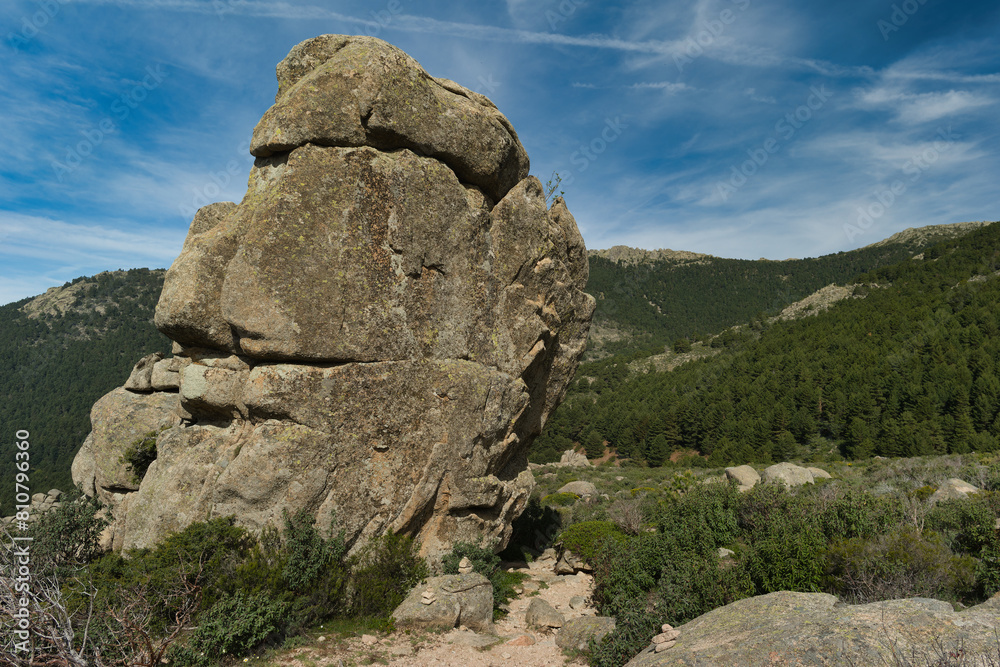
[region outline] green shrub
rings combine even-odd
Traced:
[[[611,540],[624,542],[630,539],[611,521],[586,521],[569,526],[560,536],[559,540],[565,548],[586,561],[592,560],[605,543]]]
[[[639,598],[631,601],[630,605],[620,611],[616,617],[615,630],[608,635],[598,644],[591,641],[589,652],[591,667],[620,667],[649,645],[651,638],[660,632],[660,627],[666,621],[645,603],[644,598]]]
[[[898,524],[902,519],[902,504],[899,498],[894,496],[876,496],[868,492],[849,489],[839,496],[822,511],[821,520],[823,530],[827,540],[846,539],[857,537],[871,537],[883,533],[891,526]]]
[[[100,546],[100,534],[108,523],[108,519],[97,517],[102,505],[95,499],[82,498],[74,499],[64,496],[61,505],[40,514],[35,522],[31,524],[29,535],[32,539],[31,550],[32,565],[36,576],[46,573],[53,573],[65,578],[73,570],[92,561],[102,553]]]
[[[741,497],[735,486],[728,484],[694,485],[689,491],[660,505],[657,520],[658,529],[661,533],[674,535],[689,550],[707,554],[722,546],[733,543],[738,535],[738,508]]]
[[[279,638],[282,633],[287,604],[260,594],[245,594],[240,592],[235,595],[221,599],[200,617],[198,629],[193,633],[185,645],[176,645],[171,648],[171,661],[183,667],[201,667],[225,656],[236,658],[246,655],[265,642]]]
[[[927,500],[938,490],[935,486],[926,485],[919,488],[914,491],[914,497],[918,500],[922,502]]]
[[[574,504],[579,499],[578,495],[571,493],[565,492],[563,493],[555,493],[544,496],[541,500],[542,503],[551,506],[568,506]]]
[[[380,618],[388,621],[391,612],[402,602],[409,590],[428,575],[428,569],[425,561],[416,554],[416,545],[410,536],[389,533],[370,542],[360,555],[350,560],[352,573],[350,588],[350,614],[355,616]]]
[[[322,537],[316,527],[312,515],[307,509],[303,508],[290,518],[286,511],[284,515],[284,540],[288,555],[284,571],[284,578],[292,589],[301,591],[307,589],[315,583],[322,571],[334,563],[339,563],[346,553],[346,544],[343,530],[328,540]]]
[[[966,553],[978,557],[984,548],[994,545],[997,541],[995,524],[996,520],[990,497],[984,494],[973,494],[965,498],[940,501],[926,515],[926,527],[941,533],[946,543],[953,551]]]
[[[781,590],[818,591],[823,570],[824,534],[821,527],[821,518],[814,504],[807,498],[794,495],[781,485],[759,485],[740,497],[738,509],[739,525],[748,544],[742,563],[758,595]]]
[[[163,427],[158,431],[154,430],[148,432],[128,446],[120,459],[132,472],[133,480],[137,483],[141,482],[151,464],[157,457],[157,439],[160,433],[170,427]]]
[[[869,538],[853,538],[834,542],[829,548],[826,558],[824,588],[848,601],[859,603],[916,596],[955,600],[966,598],[974,592],[976,573],[976,562],[968,556],[954,556],[939,534],[927,531],[921,533],[911,527],[901,527],[890,533]]]

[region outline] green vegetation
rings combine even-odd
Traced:
[[[692,450],[707,458],[708,465],[780,461],[797,457],[820,461],[841,456],[859,460],[876,455],[895,457],[997,450],[1000,444],[1000,316],[994,304],[1000,299],[1000,282],[993,275],[1000,267],[1000,225],[993,225],[931,247],[924,260],[908,260],[863,275],[857,280],[872,287],[865,298],[850,298],[811,318],[747,326],[721,355],[686,364],[668,373],[634,371],[620,358],[584,365],[564,404],[551,417],[531,460],[550,461],[558,449],[579,440],[583,433],[595,432],[621,454],[659,465],[669,451]]]
[[[831,283],[843,284],[862,273],[908,260],[934,239],[930,238],[922,241],[871,247],[814,258],[781,261],[710,258],[695,260],[666,260],[634,264],[614,262],[599,256],[590,257],[590,278],[586,290],[597,298],[595,321],[628,332],[626,339],[599,345],[600,354],[632,354],[637,351],[644,356],[662,351],[664,346],[680,338],[696,340],[704,335],[771,314]]]
[[[596,571],[594,599],[601,614],[616,616],[619,628],[593,652],[593,666],[621,665],[645,646],[663,622],[678,626],[710,610],[743,597],[784,590],[828,592],[855,603],[914,596],[933,597],[967,605],[979,603],[998,591],[999,568],[995,555],[1000,539],[993,527],[1000,510],[1000,494],[988,492],[934,506],[914,505],[914,495],[897,492],[875,495],[857,481],[804,486],[791,491],[782,486],[758,486],[743,495],[728,483],[702,484],[681,495],[663,492],[644,507],[646,525],[656,530],[631,537],[598,520],[570,525],[563,534],[594,534],[596,525],[615,539],[604,539],[591,559]],[[720,561],[718,548],[730,548],[736,555]],[[590,507],[590,516],[598,516],[609,508]],[[921,507],[920,518],[906,512],[907,507]],[[912,525],[915,518],[926,519],[923,530]]]
[[[151,320],[163,284],[163,270],[136,269],[125,272],[102,273],[91,278],[80,278],[66,285],[78,290],[66,300],[64,313],[55,308],[30,317],[20,309],[32,300],[27,299],[0,307],[0,422],[12,430],[28,430],[31,435],[31,488],[45,492],[49,488],[71,489],[70,466],[72,459],[90,431],[89,413],[93,404],[104,394],[125,382],[134,364],[142,357],[153,352],[170,352],[170,341],[156,330]],[[0,439],[0,479],[13,479],[14,447],[10,436]],[[0,516],[14,514],[12,494],[0,494]]]
[[[210,665],[224,656],[241,657],[282,642],[330,619],[351,619],[368,627],[390,628],[390,615],[408,591],[428,573],[425,562],[415,554],[415,543],[408,537],[390,534],[369,543],[357,555],[349,556],[342,531],[323,537],[304,511],[285,517],[282,532],[270,527],[258,537],[235,525],[232,517],[194,523],[149,549],[133,550],[126,554],[99,552],[96,538],[105,523],[95,517],[95,502],[69,502],[41,517],[31,530],[38,550],[33,552],[33,595],[43,601],[35,610],[34,622],[41,622],[46,610],[61,609],[73,627],[88,627],[87,639],[77,636],[76,648],[91,658],[98,649],[105,665],[121,659],[129,664],[155,664],[163,656],[180,665]],[[56,644],[38,638],[36,659],[58,654]],[[10,619],[0,619],[0,632],[6,632]],[[3,554],[4,569],[15,560]],[[198,626],[192,634],[182,632],[188,626]]]

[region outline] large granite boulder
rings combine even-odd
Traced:
[[[197,211],[180,255],[168,271],[154,321],[175,343],[174,358],[145,360],[133,391],[116,390],[115,399],[169,411],[175,421],[157,440],[157,457],[138,486],[112,474],[124,441],[101,444],[97,434],[120,429],[116,415],[103,411],[94,417],[94,438],[75,469],[128,494],[127,510],[115,511],[115,545],[144,547],[196,520],[231,514],[251,531],[280,522],[283,510],[309,509],[323,530],[332,524],[344,529],[352,549],[390,530],[416,536],[426,556],[438,557],[456,540],[505,542],[535,483],[527,468],[527,448],[563,397],[584,349],[595,300],[583,292],[588,276],[586,250],[575,222],[561,198],[548,207],[540,182],[527,174],[528,158],[508,122],[487,99],[450,82],[432,78],[404,53],[377,39],[325,35],[298,45],[278,67],[279,98],[255,130],[252,151],[257,157],[243,201],[213,204]]]
[[[958,478],[949,478],[943,482],[940,486],[930,497],[929,502],[934,503],[945,500],[963,499],[972,494],[979,493],[980,489]]]
[[[761,474],[761,483],[782,484],[786,487],[800,486],[806,484],[814,484],[814,479],[813,474],[807,468],[801,467],[791,463],[783,462],[768,467]]]
[[[956,613],[947,602],[921,598],[915,598],[856,605],[841,604],[835,596],[821,593],[803,593],[783,591],[741,600],[711,611],[677,628],[681,632],[674,647],[656,654],[652,645],[631,660],[627,667],[645,667],[673,665],[717,665],[721,667],[761,665],[835,665],[942,664],[940,651],[955,652],[964,651],[962,664],[981,664],[977,661],[988,654],[996,659],[997,643],[995,632],[1000,631],[1000,594],[980,605]]]

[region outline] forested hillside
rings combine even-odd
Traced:
[[[831,283],[845,283],[861,273],[908,259],[935,242],[968,230],[970,222],[952,226],[934,226],[925,233],[904,233],[868,247],[816,258],[779,261],[726,259],[716,257],[665,259],[650,261],[614,261],[591,253],[588,291],[598,299],[594,324],[614,327],[628,334],[615,341],[592,340],[588,358],[639,350],[656,351],[679,337],[692,337],[717,332],[765,313],[771,314]]]
[[[103,273],[91,278],[80,278],[44,295],[0,307],[0,421],[6,430],[0,442],[0,479],[13,480],[14,432],[23,429],[31,432],[31,490],[43,493],[54,487],[66,490],[71,488],[70,469],[71,459],[90,431],[89,412],[94,402],[107,392],[125,382],[133,365],[144,355],[157,351],[168,352],[171,344],[152,324],[153,312],[163,284],[164,270],[141,269]],[[0,494],[0,515],[11,515],[13,508],[12,492]]]
[[[997,450],[1000,431],[1000,225],[993,225],[929,248],[922,259],[903,261],[859,276],[854,296],[813,317],[788,322],[759,320],[729,336],[723,354],[685,365],[669,373],[636,373],[618,359],[583,366],[571,395],[551,419],[535,453],[536,461],[543,449],[557,451],[569,441],[608,442],[622,454],[658,464],[674,450],[695,449],[712,464],[780,461],[795,457],[819,460],[830,457],[910,456]]]

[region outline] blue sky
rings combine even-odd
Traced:
[[[7,155],[0,165],[0,304],[29,296],[82,275],[118,268],[168,266],[179,251],[194,209],[208,202],[241,199],[252,162],[247,149],[251,131],[277,92],[274,67],[296,43],[321,33],[374,34],[406,50],[434,76],[449,78],[489,96],[513,123],[542,182],[559,171],[567,200],[591,249],[614,245],[691,250],[729,257],[781,259],[814,256],[860,247],[912,226],[1000,218],[997,193],[1000,168],[1000,5],[993,1],[863,0],[818,3],[787,0],[512,0],[476,3],[433,0],[326,1],[322,0],[5,0],[0,6],[0,113]]]

